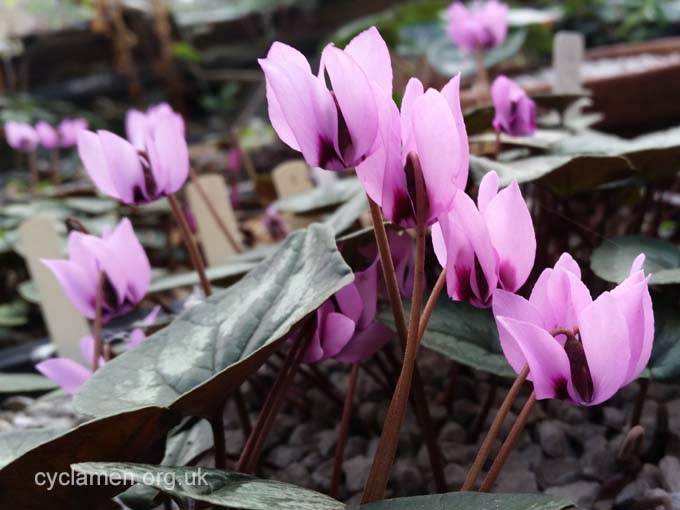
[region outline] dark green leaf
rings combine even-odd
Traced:
[[[270,480],[262,480],[243,474],[196,467],[168,467],[138,464],[112,463],[83,463],[73,466],[77,472],[93,475],[116,477],[147,485],[173,496],[241,510],[341,510],[345,508],[344,504],[320,493],[292,485]]]
[[[0,394],[16,394],[23,393],[46,392],[56,389],[57,385],[49,379],[37,374],[27,373],[0,373]]]
[[[632,263],[637,256],[644,252],[645,256],[644,269],[646,274],[651,273],[650,283],[655,285],[674,284],[680,283],[680,250],[672,244],[666,241],[638,236],[623,236],[607,240],[593,251],[590,262],[591,268],[595,274],[606,281],[614,283],[620,283],[629,275]]]
[[[468,492],[453,493],[393,499],[360,506],[360,510],[561,510],[573,507],[573,503],[553,497],[537,494],[492,494]]]
[[[278,348],[292,329],[333,294],[353,280],[353,274],[338,252],[332,230],[316,223],[308,229],[293,233],[276,253],[253,269],[246,277],[230,288],[214,295],[205,302],[182,313],[172,324],[150,337],[137,348],[114,359],[99,370],[81,389],[75,397],[75,407],[86,414],[101,415],[152,405],[170,406],[192,416],[204,416],[219,404]]]
[[[57,483],[49,491],[49,483],[40,484],[41,479],[35,479],[38,473],[60,474],[69,472],[72,463],[116,460],[123,462],[157,462],[162,454],[165,435],[178,419],[166,408],[149,407],[88,422],[53,439],[45,437],[47,441],[28,449],[20,447],[21,456],[13,460],[0,469],[0,508],[12,508],[26,510],[91,510],[123,489],[106,484],[65,484]],[[101,398],[108,398],[104,392]]]
[[[424,346],[467,366],[503,377],[514,377],[515,374],[503,355],[494,318],[490,309],[479,309],[467,303],[450,300],[447,296],[443,296],[438,302],[430,319],[422,341]],[[380,315],[381,319],[393,327],[393,319],[390,311],[383,311]]]
[[[650,361],[647,367],[652,378],[657,381],[676,382],[680,379],[680,316],[677,305],[673,304],[669,299],[654,295],[653,302],[655,325],[654,323],[655,335],[653,349]]]

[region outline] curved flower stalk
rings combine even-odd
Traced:
[[[405,228],[416,226],[415,189],[413,182],[413,171],[409,154],[416,153],[420,162],[427,196],[426,225],[432,225],[437,218],[450,210],[457,190],[466,188],[469,162],[469,145],[461,108],[459,95],[460,75],[449,81],[440,92],[433,89],[424,90],[422,83],[414,77],[408,82],[403,99],[400,113],[391,98],[384,98],[380,103],[380,136],[375,153],[356,168],[357,174],[370,198],[381,206],[385,217]]]
[[[93,375],[93,370],[82,365],[69,358],[54,358],[38,363],[35,368],[46,377],[53,381],[66,392],[72,395]],[[82,338],[80,343],[82,358],[89,364],[94,357],[95,341],[93,337],[88,335]],[[145,340],[146,336],[143,329],[137,328],[131,331],[127,338],[126,343],[127,351],[135,348]],[[142,320],[145,325],[153,323],[156,319],[161,308],[157,306]],[[97,365],[102,366],[107,363],[102,357]]]
[[[133,116],[136,120],[132,121],[128,120],[128,126],[132,124],[130,142],[108,131],[101,130],[96,132],[84,131],[78,136],[78,152],[91,179],[101,192],[127,204],[145,204],[175,193],[183,186],[189,175],[189,158],[188,149],[184,134],[184,125],[181,118],[162,109],[161,113],[149,114],[142,119],[139,112]]]
[[[68,243],[69,260],[46,260],[42,261],[54,274],[69,299],[82,315],[90,319],[95,319],[96,313],[97,290],[101,274],[103,274],[103,291],[102,318],[107,320],[128,312],[143,299],[149,287],[151,278],[151,268],[147,257],[128,219],[123,219],[113,231],[107,229],[101,238],[96,236],[74,231],[69,234]]]
[[[456,45],[466,51],[471,53],[490,50],[502,44],[507,35],[507,24],[508,6],[496,0],[481,1],[475,0],[467,8],[464,3],[457,1],[450,6],[448,12],[448,35]]]
[[[397,232],[392,229],[387,229],[386,233],[397,281],[399,292],[403,298],[410,298],[413,292],[415,259],[415,245],[413,237],[406,232]],[[363,251],[362,249],[362,254],[369,260],[378,259],[378,263],[381,264],[378,251],[377,246],[371,246]],[[384,279],[378,277],[378,298],[388,300],[389,298]]]
[[[75,147],[77,144],[79,134],[88,129],[88,121],[83,118],[66,118],[61,121],[57,128],[61,148],[68,148]]]
[[[356,273],[354,282],[340,290],[317,310],[316,329],[311,339],[303,360],[309,364],[332,358],[343,363],[358,363],[370,357],[393,338],[393,331],[375,320],[377,308],[377,277],[377,259],[369,268],[362,272]]]
[[[491,88],[492,99],[495,111],[493,122],[493,127],[497,132],[501,132],[511,136],[532,136],[536,129],[536,110],[535,103],[517,83],[505,76],[499,76],[494,81]]]
[[[467,301],[478,307],[489,307],[494,290],[498,287],[510,292],[515,292],[525,283],[534,265],[536,246],[536,239],[531,216],[516,182],[498,192],[499,180],[496,172],[489,172],[482,179],[478,194],[478,207],[466,193],[456,193],[453,207],[447,215],[442,216],[432,230],[432,239],[435,253],[442,267],[446,268],[447,287],[449,296],[454,300]]]
[[[323,49],[318,75],[314,75],[305,57],[298,50],[279,42],[275,42],[264,59],[258,60],[266,78],[269,117],[273,127],[283,142],[301,154],[310,166],[335,171],[354,167],[375,152],[379,126],[379,102],[391,101],[392,87],[392,72],[389,52],[385,43],[374,26],[358,35],[342,50],[330,44]],[[326,85],[326,76],[331,88]]]
[[[527,364],[537,399],[554,398],[585,406],[597,405],[611,398],[618,390],[638,377],[649,361],[654,337],[654,321],[651,298],[648,289],[648,280],[643,271],[644,255],[638,256],[633,263],[629,277],[611,291],[605,292],[593,301],[587,288],[581,281],[580,269],[571,256],[565,253],[560,258],[553,269],[546,269],[539,278],[528,300],[503,290],[494,292],[493,308],[503,350],[510,364],[519,373]]]

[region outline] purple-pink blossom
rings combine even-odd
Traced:
[[[448,295],[455,300],[467,301],[478,307],[489,307],[494,290],[498,287],[514,293],[525,283],[533,267],[536,249],[536,239],[531,216],[517,183],[513,181],[506,189],[498,191],[499,181],[496,172],[489,172],[482,179],[479,189],[477,207],[468,195],[463,192],[456,193],[453,207],[447,215],[442,216],[432,230],[433,247],[440,263],[446,270]]]
[[[68,236],[68,260],[42,260],[58,280],[68,298],[83,316],[93,320],[96,313],[96,297],[101,273],[103,273],[103,294],[102,313],[105,320],[128,312],[143,299],[149,287],[151,278],[151,269],[149,261],[128,219],[123,219],[114,230],[106,229],[101,237],[73,231]]]
[[[17,151],[24,152],[31,152],[35,150],[40,142],[39,137],[34,127],[28,124],[13,121],[9,121],[4,124],[5,135],[8,145]]]
[[[378,286],[378,262],[376,259],[366,271],[355,273],[355,281],[339,291],[316,311],[316,327],[304,358],[306,363],[313,363],[332,358],[340,362],[355,363],[365,360],[383,347],[394,335],[390,329],[376,321]]]
[[[86,131],[81,132],[78,139],[78,152],[89,176],[100,191],[127,204],[142,204],[151,202],[174,193],[184,185],[189,173],[189,159],[188,148],[184,133],[184,124],[180,116],[162,105],[148,113],[129,113],[127,121],[130,142],[108,131],[101,130],[96,132]]]
[[[467,6],[458,0],[449,7],[448,14],[448,34],[455,44],[467,52],[476,52],[490,50],[502,44],[506,37],[508,24],[507,19],[509,6],[496,0],[479,1],[475,0]]]
[[[265,74],[270,122],[282,141],[295,150],[300,151],[309,165],[329,170],[341,170],[358,165],[375,151],[375,140],[378,135],[379,111],[378,102],[392,96],[392,72],[389,51],[378,31],[373,27],[358,35],[342,50],[330,44],[323,49],[318,75],[313,74],[307,59],[298,51],[283,43],[275,42],[264,59],[258,60]]]
[[[424,90],[422,83],[414,77],[407,84],[400,113],[391,97],[383,97],[379,104],[380,110],[380,135],[375,153],[356,168],[357,175],[371,199],[381,206],[385,217],[403,227],[415,227],[415,193],[413,184],[413,172],[408,154],[414,152],[419,158],[427,196],[426,223],[430,225],[451,208],[456,190],[465,188],[468,176],[469,154],[469,145],[461,108],[459,94],[460,76],[456,76],[446,84],[440,92],[433,89]]]
[[[504,353],[513,369],[518,372],[528,364],[537,399],[557,398],[581,405],[597,405],[611,398],[618,390],[638,377],[649,361],[654,337],[654,319],[647,278],[643,270],[644,255],[638,256],[632,265],[629,277],[614,289],[603,293],[593,301],[586,286],[582,283],[580,269],[571,256],[564,253],[554,267],[543,270],[528,300],[504,290],[496,290],[493,299],[493,309]]]
[[[536,107],[534,102],[518,84],[505,76],[499,76],[494,81],[491,88],[491,94],[495,112],[493,126],[496,131],[512,136],[528,136],[533,135],[536,129]]]
[[[59,134],[55,128],[45,121],[38,121],[35,126],[35,130],[38,136],[40,145],[47,149],[54,149],[60,146]]]
[[[87,130],[88,126],[88,121],[83,118],[66,118],[61,121],[57,128],[59,136],[60,146],[63,148],[68,148],[75,147],[77,144],[79,134],[83,131]]]

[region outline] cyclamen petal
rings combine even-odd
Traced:
[[[48,149],[52,149],[56,148],[60,146],[59,135],[57,131],[48,123],[44,121],[39,121],[35,126],[35,130],[39,138],[40,143],[44,148]]]
[[[47,359],[37,364],[35,368],[46,377],[53,381],[65,391],[71,395],[75,394],[82,385],[91,377],[92,373],[87,369],[73,360],[65,358]]]
[[[8,145],[17,151],[24,152],[30,152],[35,150],[39,142],[39,138],[35,129],[30,125],[13,121],[9,121],[4,124],[5,135]]]
[[[495,113],[493,124],[495,130],[511,136],[528,136],[533,135],[536,129],[536,108],[534,102],[520,86],[505,76],[500,76],[492,83],[491,92]]]

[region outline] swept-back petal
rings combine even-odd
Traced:
[[[124,272],[127,289],[131,301],[136,303],[142,300],[148,290],[151,280],[151,266],[144,249],[138,239],[129,220],[130,219],[124,218],[106,241],[113,251],[123,256],[125,263],[120,265],[120,269]]]
[[[460,189],[464,190],[467,184],[469,169],[469,143],[460,100],[460,73],[451,79],[442,89],[441,93],[445,97],[453,115],[457,129],[455,134],[452,136],[453,142],[457,144],[458,154],[456,161],[457,166],[456,175],[456,184]]]
[[[568,358],[564,350],[560,345],[547,331],[532,324],[505,317],[497,316],[496,321],[498,326],[501,345],[506,356],[516,372],[521,371],[525,364],[529,364],[530,374],[529,379],[533,382],[536,399],[557,398],[567,398],[570,376],[570,368]],[[520,360],[515,354],[521,351],[525,360]]]
[[[97,281],[91,278],[91,275],[87,273],[75,264],[66,260],[42,260],[43,263],[52,271],[68,298],[78,311],[85,317],[93,320],[95,316],[95,311],[94,307]]]
[[[53,381],[69,394],[73,395],[92,375],[87,369],[74,361],[66,358],[55,358],[46,360],[37,364],[35,368],[46,377]]]
[[[596,405],[609,399],[625,384],[631,359],[631,344],[626,320],[618,306],[617,302],[609,292],[604,292],[592,304],[579,313],[579,329],[583,347],[592,379],[593,385],[593,399],[590,405]]]
[[[379,85],[384,92],[391,96],[393,85],[393,77],[390,54],[387,46],[377,29],[373,26],[354,37],[347,45],[344,51],[357,62],[369,79]]]
[[[405,144],[408,142],[409,146],[405,147],[405,151],[411,150],[415,150],[414,143],[412,140],[413,112],[415,101],[424,94],[424,89],[423,85],[418,78],[412,77],[409,80],[405,89],[401,104],[401,137]]]
[[[78,152],[81,160],[88,174],[98,189],[105,194],[117,199],[123,199],[117,188],[112,177],[112,172],[109,167],[99,136],[93,132],[84,130],[78,136]]]
[[[114,184],[121,201],[130,204],[134,204],[141,191],[146,196],[146,186],[139,156],[134,146],[124,139],[113,133],[104,130],[96,132],[100,139],[102,151],[107,164],[107,169],[111,180]]]
[[[536,249],[536,239],[532,219],[517,183],[513,181],[508,187],[502,190],[488,202],[483,214],[492,244],[498,254],[499,262],[499,278],[503,288],[510,291],[517,291],[526,281],[530,274],[534,264]],[[480,200],[484,189],[480,186]]]
[[[338,361],[348,363],[357,363],[366,360],[386,345],[394,336],[394,332],[384,325],[375,321],[362,331],[357,332],[340,352],[333,357]]]
[[[187,143],[180,125],[175,122],[166,122],[153,127],[153,137],[147,144],[152,169],[159,191],[166,195],[174,193],[182,187],[188,178],[189,170],[189,156]]]

